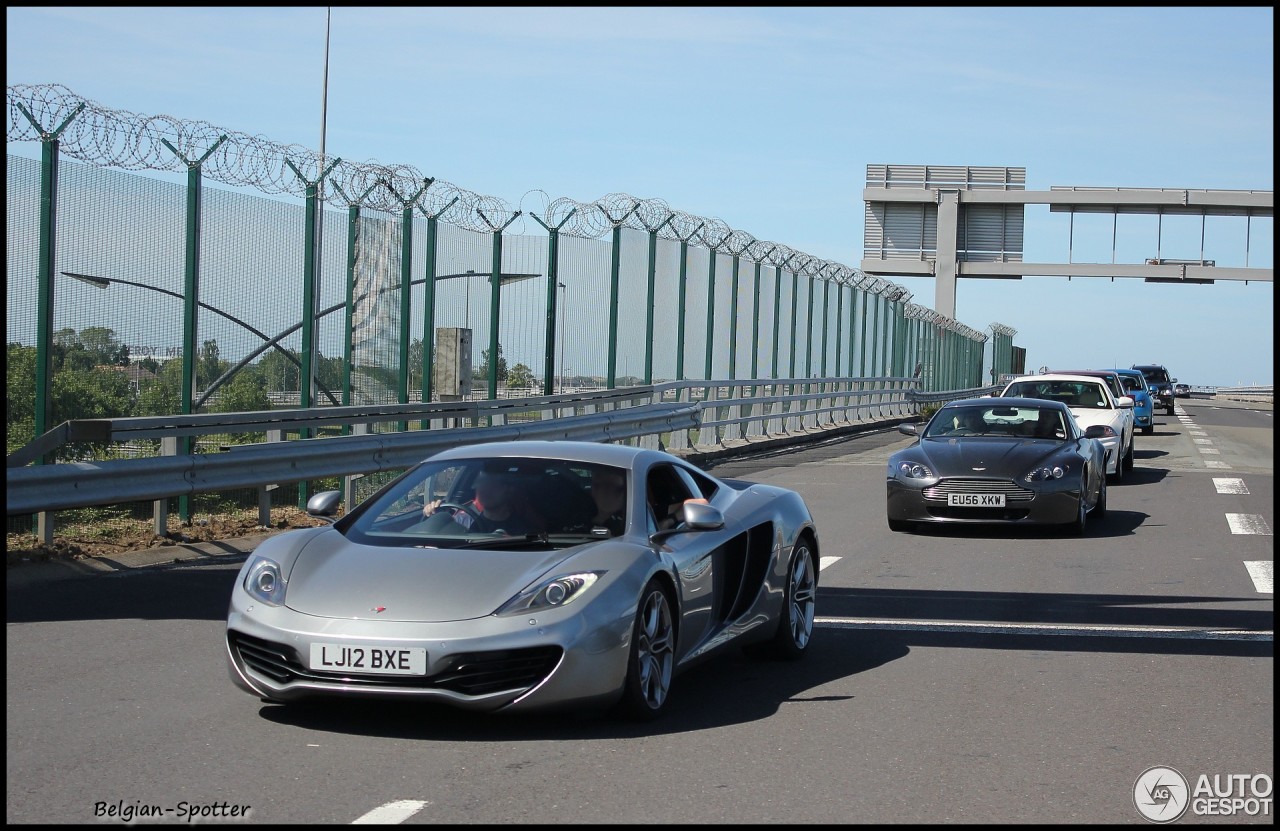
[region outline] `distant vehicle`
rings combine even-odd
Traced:
[[[1189,398],[1191,393],[1190,386],[1182,383],[1179,383],[1174,385],[1174,394],[1175,398]]]
[[[1065,403],[1043,399],[986,397],[952,401],[938,410],[923,429],[914,424],[899,424],[899,432],[920,437],[917,442],[891,455],[887,472],[887,519],[891,531],[908,531],[918,524],[1032,524],[1065,526],[1072,534],[1083,535],[1088,518],[1105,517],[1107,496],[1106,453],[1099,439],[1109,429],[1099,424],[1082,430]]]
[[[1154,400],[1143,374],[1139,370],[1118,368],[1114,370],[1119,376],[1126,395],[1134,399],[1134,413],[1135,427],[1146,435],[1152,434],[1154,430]]]
[[[1106,466],[1108,475],[1118,482],[1134,465],[1133,399],[1126,396],[1117,401],[1105,380],[1096,376],[1056,374],[1045,374],[1019,378],[1013,381],[1000,393],[1000,397],[1017,397],[1058,401],[1066,405],[1082,429],[1099,424],[1105,428],[1099,440],[1106,451]]]
[[[1141,365],[1133,365],[1131,368],[1141,371],[1146,379],[1149,387],[1153,391],[1156,407],[1164,407],[1167,416],[1174,416],[1174,397],[1173,384],[1178,380],[1170,376],[1169,372],[1163,365],[1153,364],[1145,364]]]

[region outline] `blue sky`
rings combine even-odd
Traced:
[[[1024,166],[1030,190],[1059,185],[1273,190],[1274,11],[1271,7],[1153,8],[417,8],[337,7],[332,9],[325,141],[328,154],[352,160],[412,165],[427,175],[518,206],[531,190],[587,202],[615,192],[664,201],[678,211],[721,219],[730,227],[853,267],[862,260],[863,192],[868,164]],[[8,8],[6,70],[8,84],[59,84],[108,108],[197,120],[289,144],[320,147],[327,8]],[[1128,279],[1029,277],[1021,281],[960,281],[955,319],[982,332],[995,322],[1014,328],[1031,368],[1098,367],[1159,361],[1189,384],[1272,384],[1274,319],[1272,283],[1166,286]],[[1112,218],[1078,216],[1071,230],[1066,215],[1027,208],[1025,260],[1111,262]],[[1199,258],[1202,223],[1164,220],[1157,243],[1155,217],[1120,217],[1117,263],[1148,256]],[[1233,266],[1273,266],[1273,220],[1210,220],[1204,229],[1205,257]],[[934,286],[928,278],[889,277],[914,292],[913,303],[933,307]],[[37,156],[34,142],[9,146],[9,153]]]

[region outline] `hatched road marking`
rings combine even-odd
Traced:
[[[1213,481],[1217,492],[1221,494],[1235,494],[1248,495],[1250,492],[1242,479],[1236,478],[1214,478]]]
[[[1256,590],[1260,593],[1273,593],[1273,587],[1274,565],[1273,561],[1243,561],[1252,579]]]
[[[1236,513],[1226,513],[1226,518],[1232,534],[1267,535],[1273,534],[1263,517],[1259,515]]]

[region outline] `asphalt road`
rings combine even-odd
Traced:
[[[1134,803],[1135,783],[1153,765],[1177,769],[1193,787],[1200,777],[1274,777],[1273,596],[1269,582],[1273,555],[1272,409],[1189,400],[1137,443],[1137,469],[1109,491],[1109,515],[1080,540],[1040,531],[972,530],[894,534],[885,523],[883,471],[888,454],[911,440],[893,431],[762,458],[717,464],[711,472],[792,486],[804,493],[818,521],[823,561],[816,632],[809,656],[797,664],[762,663],[734,653],[678,677],[669,714],[652,726],[621,724],[587,716],[492,717],[411,705],[272,707],[233,688],[225,672],[222,637],[227,600],[239,557],[214,558],[49,581],[7,581],[7,821],[11,823],[152,821],[152,809],[172,823],[194,808],[200,822],[349,823],[365,818],[404,823],[740,823],[1145,822]],[[1206,816],[1189,809],[1180,822],[1268,822],[1274,814]]]

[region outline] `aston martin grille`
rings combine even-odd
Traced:
[[[444,668],[432,676],[389,676],[320,672],[309,669],[300,659],[292,647],[232,631],[227,634],[232,648],[250,670],[279,684],[301,681],[339,683],[345,686],[407,687],[445,689],[465,695],[481,695],[493,692],[531,687],[543,680],[557,666],[562,654],[561,647],[551,646],[457,654],[451,657]]]
[[[1007,504],[1013,502],[1029,502],[1035,498],[1035,492],[1017,485],[1012,480],[976,478],[951,478],[940,480],[938,484],[924,489],[923,495],[926,500],[946,501],[948,493],[1003,493]]]

